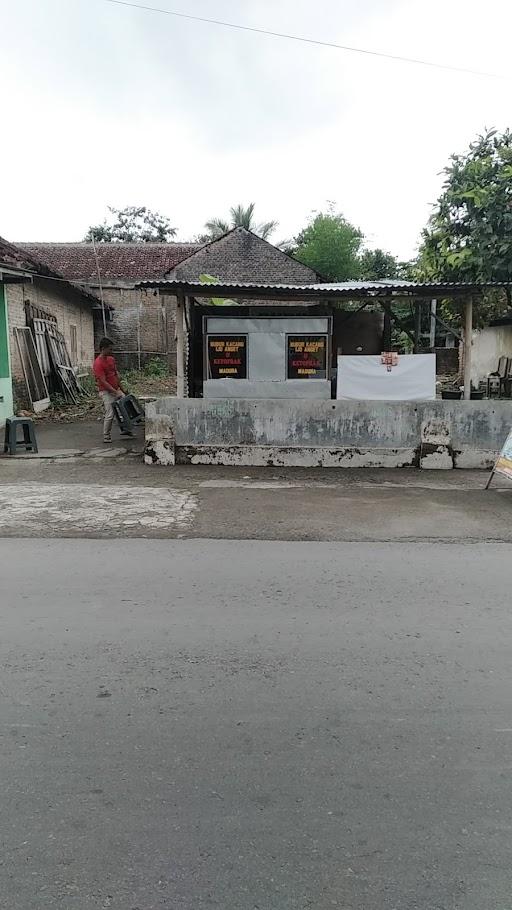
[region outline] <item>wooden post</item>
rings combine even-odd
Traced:
[[[464,331],[464,346],[463,350],[464,358],[464,400],[470,400],[471,394],[471,362],[472,342],[473,320],[473,301],[471,297],[466,302],[465,310]]]
[[[137,342],[138,364],[138,371],[141,372],[141,320],[142,302],[142,298],[139,301],[138,311],[137,332]]]
[[[185,298],[183,292],[178,291],[177,295],[176,318],[176,343],[177,365],[177,398],[185,398],[185,349],[184,326],[184,320]]]
[[[384,315],[383,336],[382,349],[385,353],[391,351],[392,341],[392,323],[390,313],[388,307],[384,305]]]
[[[437,300],[432,298],[430,309],[430,347],[432,350],[435,348],[436,322]]]
[[[413,352],[415,354],[419,354],[421,345],[420,339],[421,333],[421,305],[420,301],[416,300],[414,307],[414,336],[415,340]]]

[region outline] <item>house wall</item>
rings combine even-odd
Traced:
[[[90,370],[94,356],[93,310],[91,302],[62,282],[35,279],[34,283],[10,284],[6,286],[6,290],[13,383],[23,395],[24,389],[23,371],[13,331],[14,327],[22,327],[26,325],[25,308],[26,301],[56,317],[58,329],[64,336],[71,355],[71,325],[76,326],[78,366],[80,370]]]
[[[471,377],[474,385],[478,385],[479,381],[487,379],[488,374],[497,369],[499,357],[504,355],[512,358],[512,326],[505,326],[487,327],[474,333],[473,338],[471,364]]]
[[[13,412],[12,385],[10,359],[9,330],[4,285],[0,281],[0,427],[3,427],[6,419],[12,416]]]
[[[103,287],[103,298],[106,305],[113,308],[112,321],[107,322],[107,335],[113,340],[118,361],[121,368],[137,368],[153,358],[165,359],[172,372],[176,369],[176,348],[175,333],[176,303],[175,298],[161,295],[157,292],[138,289],[127,283],[119,283],[115,285],[110,284]],[[101,310],[97,309],[95,313],[95,347],[98,351],[99,340],[104,334]],[[96,286],[90,286],[92,291],[99,297],[100,289]]]

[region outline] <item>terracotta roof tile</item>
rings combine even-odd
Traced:
[[[25,251],[21,250],[4,239],[0,236],[0,264],[6,267],[10,267],[28,271],[36,271],[37,267],[36,261]]]
[[[116,281],[148,280],[161,278],[178,264],[200,248],[201,244],[193,243],[150,243],[100,243],[96,245],[101,277],[105,282]],[[17,247],[44,263],[53,270],[57,271],[69,280],[82,281],[97,284],[97,272],[93,244],[83,242],[81,243],[18,243]]]
[[[69,279],[58,270],[37,256],[34,251],[24,248],[19,245],[11,244],[0,236],[0,267],[19,269],[23,271],[33,273],[34,277],[51,278],[61,281],[64,279],[64,283],[72,287],[85,297],[91,302],[97,302],[97,297],[92,292]]]

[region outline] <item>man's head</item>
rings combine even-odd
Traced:
[[[108,356],[112,355],[113,351],[113,342],[109,338],[105,337],[100,340],[99,346],[99,350],[100,354],[104,356]]]

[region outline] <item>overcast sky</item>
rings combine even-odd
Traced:
[[[412,255],[441,184],[440,171],[453,151],[463,151],[478,132],[491,125],[503,129],[512,124],[510,42],[512,11],[510,0],[301,0],[139,0],[151,5],[325,40],[503,74],[507,79],[478,78],[247,33],[113,5],[101,0],[0,0],[2,125],[0,233],[12,241],[81,240],[89,224],[103,220],[107,206],[146,205],[170,216],[180,239],[192,239],[209,217],[226,215],[231,204],[255,201],[259,218],[280,220],[275,240],[289,239],[304,225],[311,211],[324,208],[328,199],[365,232],[370,246],[381,246],[404,259]]]

